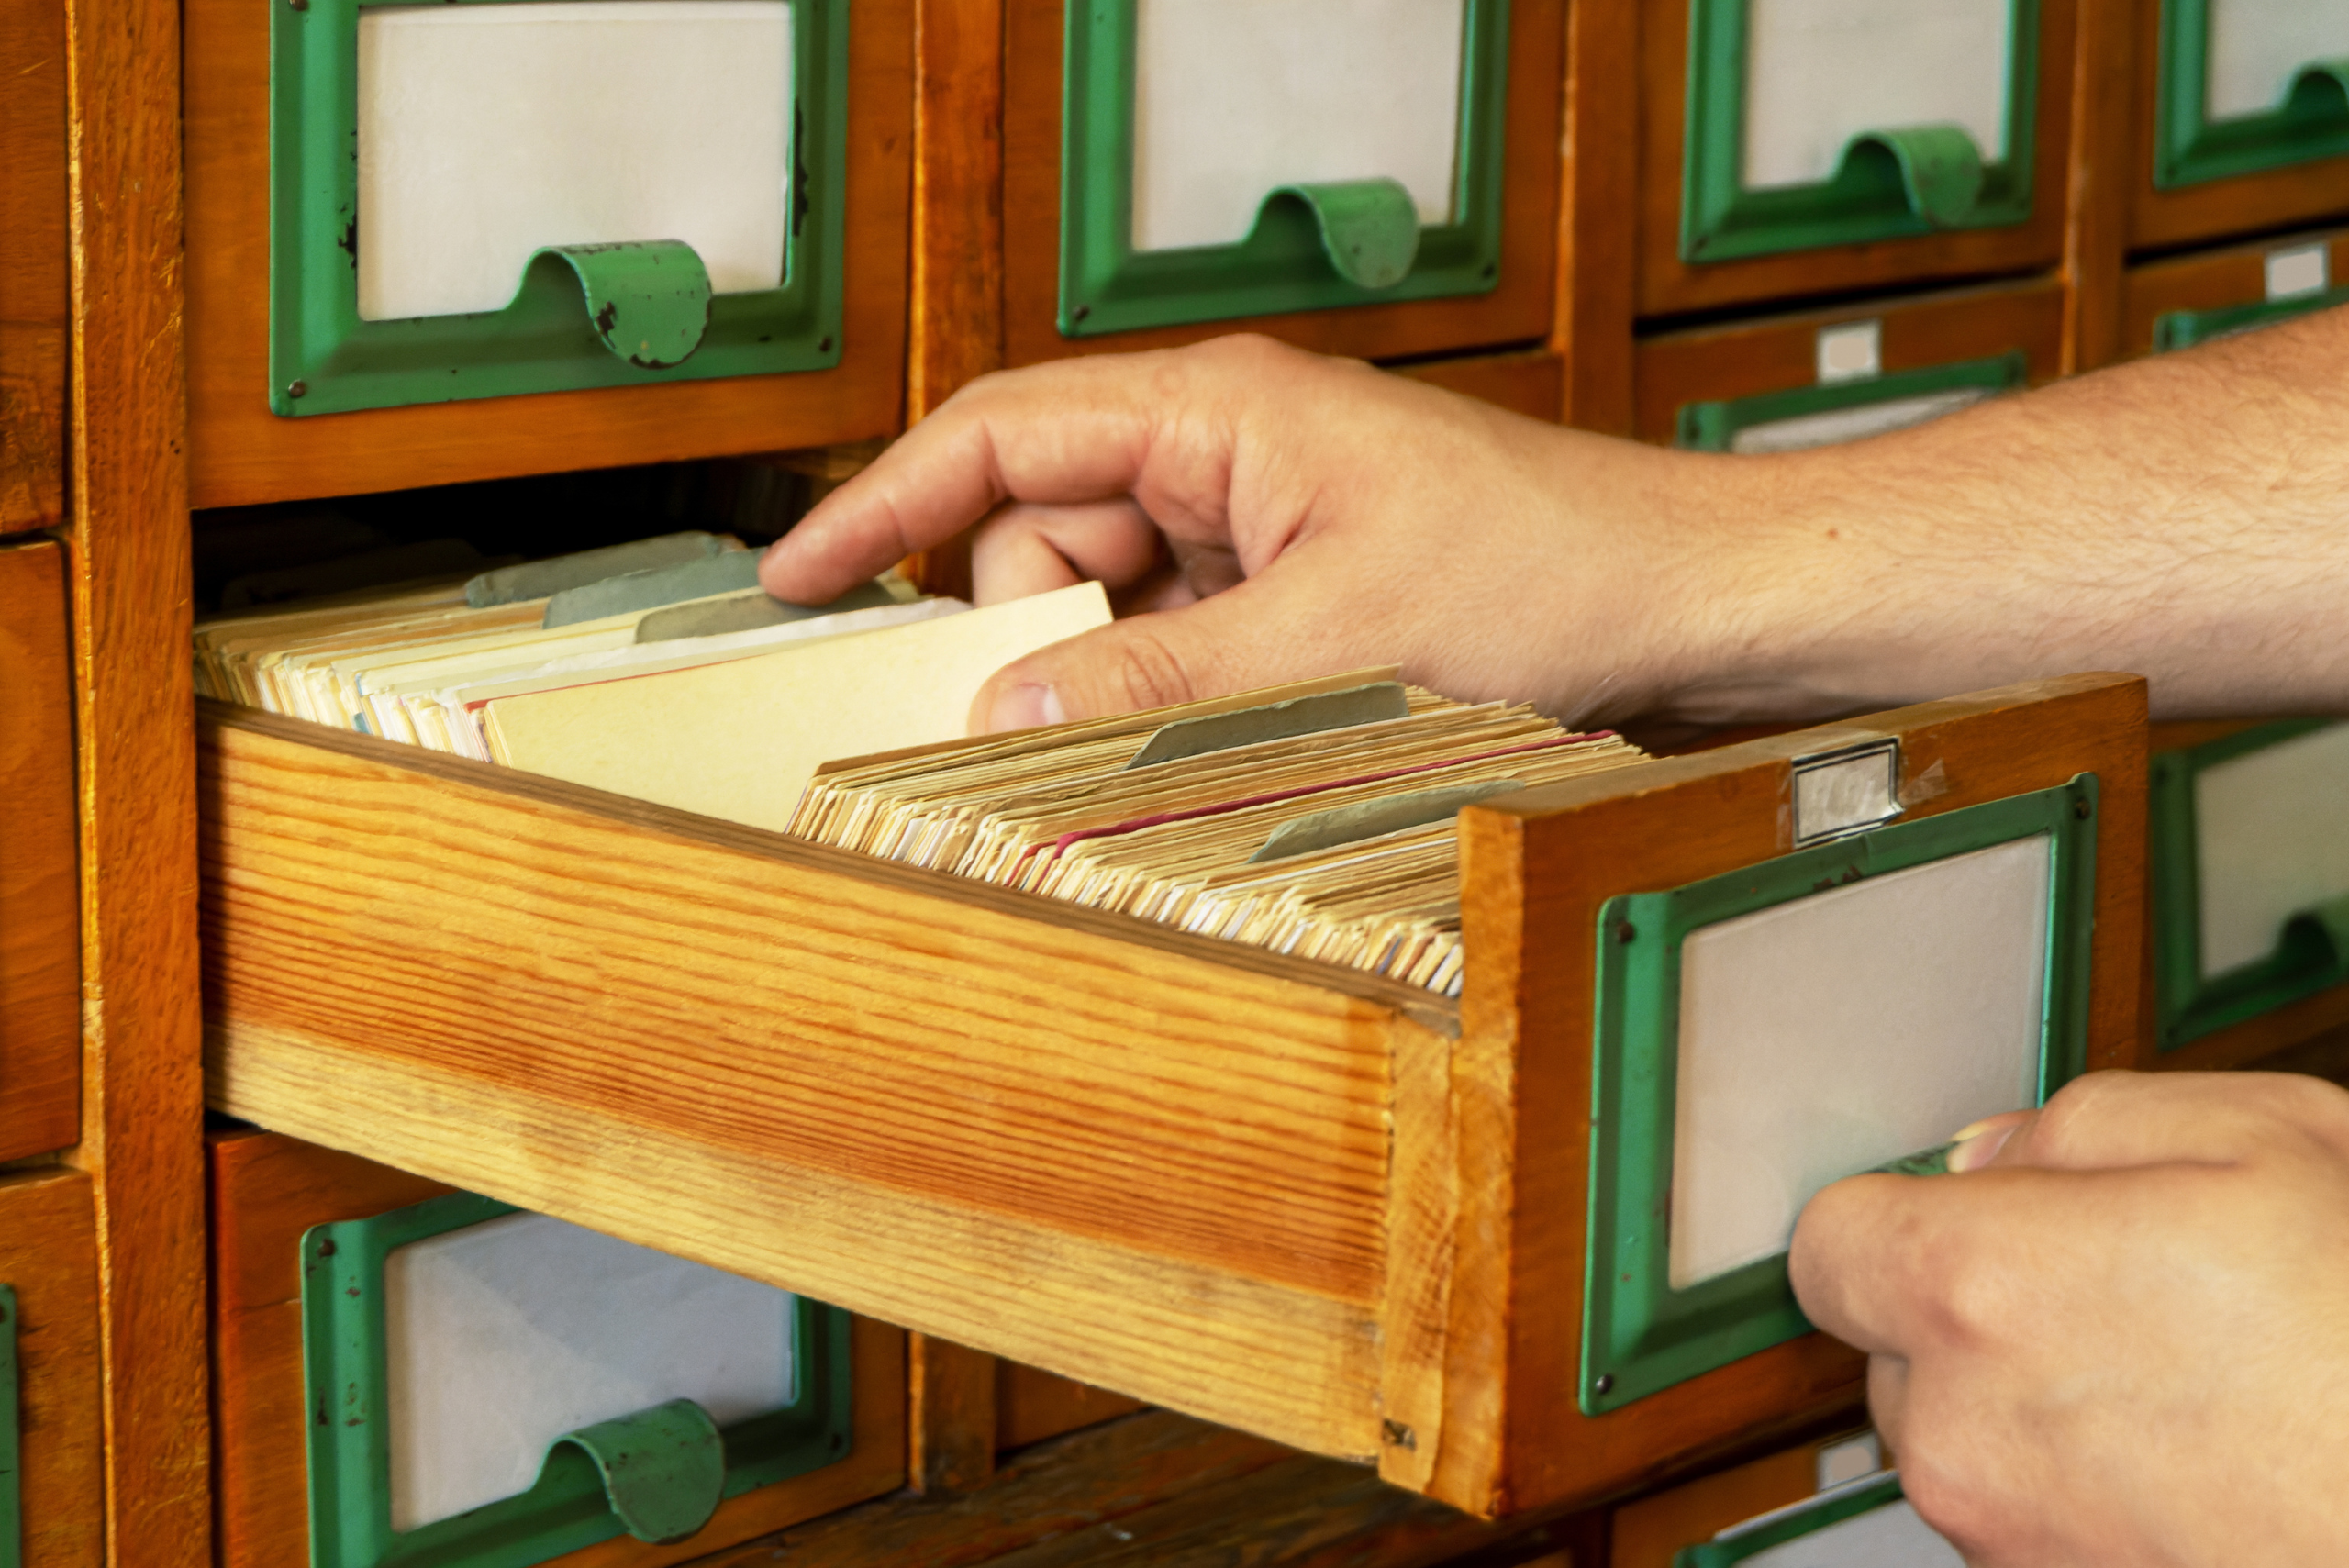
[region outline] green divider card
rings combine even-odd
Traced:
[[[1698,402],[1682,406],[1675,414],[1675,444],[1686,449],[1712,451],[1742,450],[1741,437],[1765,427],[1790,426],[1794,421],[1816,422],[1824,437],[1821,440],[1792,439],[1783,449],[1774,443],[1768,450],[1786,450],[1874,433],[1857,411],[1907,403],[1916,405],[1918,418],[1896,420],[1883,428],[1895,428],[1927,419],[1976,400],[1966,394],[1990,395],[2021,388],[2028,381],[2028,365],[2023,352],[2018,350],[1983,359],[1912,369],[1881,375],[1779,390],[1735,399]],[[1831,417],[1851,413],[1857,427],[1845,438],[1828,433]]]
[[[1964,128],[1949,123],[1898,124],[1868,128],[1848,139],[1831,174],[1814,183],[1750,186],[1746,175],[1751,0],[1690,0],[1680,257],[1696,263],[2023,223],[2032,212],[2040,7],[2037,0],[2011,0],[2009,15],[2003,153],[1993,160]]]
[[[2219,106],[2224,112],[2212,112],[2212,0],[2162,0],[2153,180],[2157,188],[2171,189],[2349,153],[2349,59],[2317,57],[2300,62],[2274,101],[2247,111],[2242,105]],[[2253,28],[2293,22],[2277,8],[2246,6],[2233,26]]]
[[[1761,1558],[1773,1567],[1820,1564],[1872,1564],[1897,1562],[1908,1568],[1964,1568],[1959,1554],[1904,1506],[1904,1492],[1897,1473],[1883,1473],[1856,1479],[1731,1528],[1710,1540],[1684,1547],[1675,1554],[1674,1568],[1727,1568]]]
[[[527,14],[532,6],[485,0],[297,0],[271,6],[270,407],[290,417],[541,392],[828,369],[841,360],[850,0],[792,0],[788,9],[789,132],[788,161],[780,286],[714,293],[704,258],[674,236],[649,233],[614,243],[585,243],[589,235],[550,235],[510,281],[503,307],[379,319],[361,317],[360,269],[371,236],[362,220],[361,16],[457,6]],[[662,172],[629,168],[632,148],[617,133],[611,145],[581,150],[594,163],[612,165],[614,188],[658,186]],[[518,167],[513,147],[484,146],[483,167]]]
[[[303,1238],[301,1264],[312,1568],[525,1568],[625,1533],[653,1542],[688,1539],[720,1500],[836,1462],[852,1451],[852,1422],[849,1313],[796,1297],[787,1318],[794,1390],[789,1404],[718,1425],[696,1404],[681,1398],[561,1434],[548,1447],[529,1489],[403,1531],[393,1523],[393,1399],[386,1318],[385,1260],[402,1247],[518,1213],[511,1205],[460,1193],[365,1219],[317,1226]]]
[[[2335,720],[2301,717],[2259,726],[2197,747],[2155,753],[2150,762],[2148,792],[2158,1048],[2167,1051],[2349,980],[2349,896],[2334,896],[2289,912],[2270,951],[2250,962],[2207,974],[2204,958],[2205,889],[2199,780],[2209,768],[2253,756],[2334,726]]]
[[[0,1568],[17,1568],[22,1558],[23,1534],[21,1506],[21,1449],[19,1427],[19,1384],[17,1367],[17,1304],[13,1287],[0,1283]]]
[[[2040,1100],[2084,1068],[2093,909],[2096,778],[2084,773],[2060,786],[1874,829],[1668,891],[1618,895],[1602,906],[1598,932],[1593,1073],[1593,1130],[1579,1405],[1593,1417],[1809,1331],[1790,1287],[1783,1251],[1675,1289],[1669,1278],[1680,1056],[1683,943],[1705,928],[1897,873],[2041,836],[2048,840],[2044,971],[2041,972],[2034,1085]],[[1898,1049],[1895,1020],[1887,1018],[1887,1050]],[[1930,1159],[1909,1162],[1909,1171],[1933,1169]]]
[[[1237,242],[1138,250],[1135,241],[1139,0],[1066,0],[1058,328],[1069,337],[1302,311],[1488,293],[1497,284],[1501,250],[1509,0],[1464,0],[1450,219],[1423,227],[1409,192],[1392,177],[1286,183],[1264,192],[1251,231]]]
[[[2256,301],[2198,311],[2179,310],[2165,312],[2156,318],[2154,330],[2154,351],[2170,351],[2235,335],[2349,302],[2349,286],[2273,300]]]

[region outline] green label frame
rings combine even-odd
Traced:
[[[1737,1525],[1709,1540],[1682,1548],[1674,1557],[1672,1568],[1729,1568],[1776,1547],[1901,1501],[1905,1495],[1897,1471],[1862,1477]]]
[[[2161,313],[2154,326],[2154,348],[2156,352],[2172,351],[2246,332],[2349,302],[2349,285],[2282,299],[2253,301],[2203,310],[2176,310]]]
[[[17,1568],[22,1560],[23,1539],[21,1482],[20,1390],[17,1360],[17,1301],[13,1286],[0,1283],[0,1568]]]
[[[2004,227],[2025,223],[2032,210],[2040,25],[2039,0],[2010,0],[2006,153],[1998,162],[1979,161],[1979,184],[1961,210],[1950,211],[1919,194],[1932,183],[1911,162],[1918,151],[1896,139],[1864,148],[1873,138],[1855,138],[1835,176],[1812,184],[1752,192],[1742,184],[1748,0],[1691,0],[1679,258],[1691,265],[1826,247],[1918,237],[1947,229]]]
[[[1675,415],[1675,444],[1683,449],[1723,452],[1731,450],[1736,435],[1750,428],[1787,419],[1970,387],[1984,387],[1998,393],[2022,388],[2028,381],[2027,357],[2019,350],[1997,356],[1758,394],[1737,399],[1696,402],[1681,406]]]
[[[2301,947],[2287,937],[2262,961],[2206,980],[2200,967],[2200,889],[2196,780],[2202,769],[2331,727],[2339,720],[2300,717],[2263,725],[2191,748],[2155,753],[2149,762],[2148,806],[2152,848],[2153,917],[2158,1048],[2165,1052],[2349,980],[2349,955]]]
[[[2083,773],[2063,785],[1875,829],[1664,892],[1619,895],[1602,906],[1598,931],[1588,1236],[1578,1401],[1585,1416],[1598,1416],[1809,1330],[1794,1297],[1783,1252],[1677,1291],[1669,1284],[1667,1222],[1674,1157],[1681,948],[1697,929],[1835,887],[2043,833],[2051,839],[2050,893],[2040,1082],[2041,1099],[2084,1069],[2095,868],[2096,776]]]
[[[1503,228],[1504,147],[1508,81],[1508,0],[1465,0],[1453,220],[1419,229],[1416,258],[1399,284],[1375,290],[1342,278],[1330,261],[1315,213],[1301,200],[1275,196],[1264,202],[1250,237],[1234,244],[1136,252],[1132,244],[1133,105],[1137,51],[1136,0],[1068,0],[1065,14],[1058,330],[1074,337],[1284,313],[1489,293],[1497,286]]]
[[[841,361],[850,0],[792,0],[793,72],[792,198],[781,287],[711,296],[700,346],[680,363],[648,370],[624,361],[599,338],[575,276],[544,253],[525,269],[513,301],[497,311],[375,321],[359,318],[357,129],[359,0],[310,0],[306,6],[271,5],[270,408],[292,417],[534,393],[830,369]],[[371,6],[514,3],[510,0],[369,0]]]
[[[575,1446],[560,1442],[550,1451],[537,1483],[526,1492],[401,1533],[391,1528],[384,1305],[381,1284],[385,1258],[401,1246],[522,1211],[474,1194],[455,1194],[368,1218],[314,1227],[303,1238],[301,1263],[312,1568],[524,1568],[622,1534],[594,1462]],[[727,1498],[847,1458],[852,1444],[851,1318],[845,1311],[799,1296],[793,1321],[795,1398],[791,1406],[724,1427]]]
[[[2210,0],[2162,0],[2152,181],[2156,189],[2173,189],[2349,153],[2349,94],[2339,72],[2343,61],[2313,61],[2282,105],[2262,114],[2213,122],[2207,117],[2210,41]]]

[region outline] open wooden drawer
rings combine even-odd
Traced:
[[[1853,1402],[1861,1359],[1803,1328],[1780,1287],[1725,1340],[1619,1369],[1582,1351],[1586,1247],[1592,1216],[1594,998],[1652,994],[1705,917],[1702,884],[1750,882],[1742,907],[1851,908],[1854,895],[1943,885],[1893,873],[2026,846],[2024,981],[2035,987],[2027,1074],[2133,1062],[2143,891],[2144,688],[2133,676],[2076,676],[1840,723],[1510,796],[1463,818],[1466,989],[1460,999],[806,845],[783,837],[286,720],[213,709],[202,723],[206,976],[211,1101],[237,1117],[1318,1452],[1375,1459],[1388,1480],[1487,1513],[1604,1496]],[[1925,1040],[1942,991],[1995,986],[1932,941],[1860,977],[1855,996],[1900,998],[1868,1038]],[[1916,1121],[1850,1170],[1947,1136],[1954,1100],[1893,1083],[1882,1125]],[[1631,942],[1620,896],[1662,900],[1662,923]],[[1671,1161],[1670,1093],[1637,1158]],[[1858,828],[1891,812],[1892,824],[1798,851],[1798,833]],[[1935,1053],[1915,1042],[1883,1060],[1921,1069]]]

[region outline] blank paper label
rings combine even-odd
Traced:
[[[2322,241],[2297,246],[2279,247],[2266,252],[2264,258],[2265,297],[2271,302],[2323,293],[2330,286],[2328,246]]]
[[[2349,723],[2321,729],[2204,768],[2195,780],[2201,973],[2206,980],[2270,956],[2291,917],[2349,893]]]
[[[1904,1498],[1760,1551],[1745,1560],[1741,1568],[1965,1568],[1962,1555],[1919,1517],[1909,1503]]]
[[[404,1531],[529,1489],[550,1445],[566,1432],[683,1397],[697,1401],[720,1426],[788,1406],[794,1397],[790,1336],[795,1298],[788,1293],[545,1217],[523,1213],[466,1228],[395,1250],[384,1264],[393,1529]]]
[[[2010,47],[2010,0],[1748,0],[1743,182],[1748,188],[1811,184],[1831,178],[1850,140],[1866,131],[1953,122],[1968,131],[1986,163],[2005,157]]]
[[[1800,1207],[1828,1183],[1941,1142],[1968,1121],[2035,1104],[2042,1054],[2052,848],[2048,837],[2038,835],[1885,875],[1709,926],[1684,940],[1668,1281],[1679,1289],[1786,1251]]]
[[[2272,111],[2282,104],[2300,69],[2316,61],[2349,55],[2349,0],[2208,0],[2209,35],[2206,117],[2212,120],[2245,117]]]
[[[790,6],[784,0],[549,0],[545,3],[384,6],[362,11],[359,32],[359,315],[370,320],[497,310],[512,301],[529,257],[542,246],[677,239],[696,250],[718,294],[774,288],[783,282],[792,128]]]
[[[1236,243],[1249,236],[1265,195],[1286,184],[1393,178],[1411,192],[1423,225],[1442,225],[1453,216],[1464,18],[1464,0],[1138,0],[1131,242],[1138,251]]]

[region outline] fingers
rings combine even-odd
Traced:
[[[1094,580],[1114,593],[1144,581],[1163,564],[1160,534],[1131,501],[1046,507],[1017,502],[1001,509],[983,525],[972,541],[974,600],[982,605],[1002,602]]]
[[[2141,1073],[2105,1072],[2087,1075],[2060,1090],[2040,1112],[2017,1118],[1995,1118],[1983,1124],[1988,1134],[1961,1144],[1951,1159],[1952,1171],[2027,1166],[2072,1170],[2110,1169],[2170,1163],[2235,1164],[2280,1147],[2280,1140],[2313,1140],[2349,1153],[2349,1092],[2312,1078],[2283,1073]],[[2001,1140],[1998,1123],[2012,1126]]]

